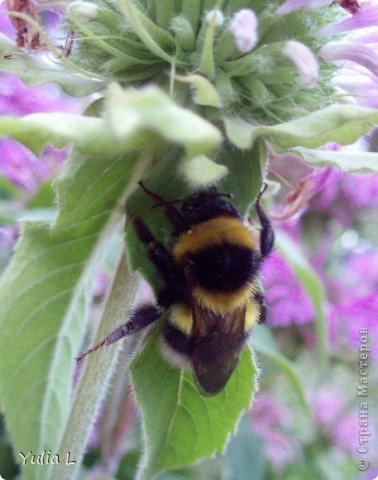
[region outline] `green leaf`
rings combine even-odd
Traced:
[[[174,14],[174,0],[164,0],[162,1],[155,2],[156,16],[156,24],[164,30],[168,29],[171,21]]]
[[[262,183],[264,158],[266,158],[266,148],[263,140],[258,140],[253,150],[245,151],[233,148],[226,144],[222,149],[218,158],[218,162],[226,166],[231,174],[222,179],[219,186],[220,191],[233,194],[232,202],[243,215],[247,215],[249,209],[261,189]]]
[[[317,148],[331,141],[344,145],[352,143],[370,130],[378,121],[378,110],[351,105],[334,105],[291,121],[271,126],[260,126],[251,124],[240,118],[224,118],[225,127],[228,138],[238,147],[244,149],[251,148],[258,137],[266,137],[270,139],[278,146],[285,149],[300,146],[308,148]]]
[[[174,46],[174,41],[170,34],[165,30],[159,27],[153,22],[129,0],[116,0],[116,4],[122,14],[145,45],[153,54],[171,64],[174,60],[164,49],[172,49]]]
[[[218,183],[222,178],[226,176],[229,172],[226,166],[214,162],[204,155],[200,155],[193,158],[185,159],[181,162],[180,171],[189,185],[196,189],[204,188]]]
[[[284,233],[280,232],[276,237],[275,245],[282,255],[293,269],[300,282],[309,296],[313,304],[315,312],[315,325],[317,337],[317,347],[319,364],[318,368],[320,375],[325,373],[328,360],[328,344],[327,321],[325,313],[326,296],[322,282],[305,257],[297,245]]]
[[[139,128],[141,124],[147,126],[148,130],[158,133],[161,137],[170,142],[183,144],[186,148],[189,157],[195,156],[217,147],[221,141],[221,135],[219,130],[201,117],[188,110],[177,105],[161,90],[154,86],[147,87],[140,91],[132,89],[124,91],[114,83],[109,89],[106,104],[106,110],[115,134],[120,138]],[[143,141],[148,145],[148,139],[142,137]]]
[[[116,155],[121,153],[129,147],[137,147],[141,142],[136,137],[135,133],[123,143],[115,138],[105,120],[98,118],[62,113],[39,113],[29,115],[22,117],[0,117],[0,136],[9,136],[22,143],[29,148],[36,154],[40,153],[46,144],[51,144],[59,148],[63,147],[69,143],[74,142],[78,150],[90,154]]]
[[[220,99],[217,91],[211,82],[206,78],[200,75],[196,74],[192,74],[185,76],[179,75],[175,75],[175,79],[184,83],[188,83],[192,85],[195,89],[195,94],[193,98],[194,102],[199,105],[211,106],[219,108],[221,107]]]
[[[198,23],[201,17],[201,7],[202,9],[201,3],[203,3],[198,0],[181,0],[181,7],[182,15],[189,20],[192,26],[194,32],[197,33]]]
[[[295,364],[281,354],[277,348],[274,337],[268,328],[263,325],[257,325],[254,329],[250,339],[250,343],[253,348],[267,357],[275,363],[286,374],[292,385],[293,389],[297,395],[300,402],[307,415],[310,415],[310,409],[305,396],[304,384],[296,367]]]
[[[57,449],[58,452],[70,452],[70,458],[77,463],[67,466],[64,462],[54,465],[49,473],[49,480],[70,480],[75,477],[80,467],[86,444],[96,418],[96,414],[103,398],[107,392],[109,383],[115,368],[126,368],[116,364],[121,352],[123,343],[119,342],[109,347],[99,350],[96,354],[89,357],[76,389],[75,394],[66,424],[64,432]],[[134,298],[138,283],[135,275],[131,275],[127,267],[125,254],[120,260],[110,293],[94,339],[92,344],[97,344],[118,326],[124,324],[127,317],[127,313]]]
[[[98,394],[100,380],[95,382],[91,376],[84,375],[71,411],[72,377],[75,366],[74,357],[77,353],[83,333],[88,302],[90,298],[94,269],[99,263],[100,256],[110,244],[112,234],[122,213],[117,205],[123,205],[147,169],[153,161],[159,168],[161,152],[142,153],[138,150],[151,140],[148,148],[152,152],[154,144],[174,153],[173,166],[183,154],[181,146],[200,154],[221,140],[217,129],[192,113],[189,116],[158,89],[138,91],[129,90],[120,94],[125,106],[136,122],[114,134],[114,119],[109,111],[105,119],[55,114],[32,115],[22,118],[1,118],[0,125],[3,135],[8,133],[38,152],[45,143],[63,144],[74,141],[76,148],[56,181],[58,216],[52,225],[46,222],[27,222],[13,259],[0,282],[0,327],[2,334],[0,340],[0,400],[15,451],[20,452],[74,449],[79,463],[89,427],[88,418],[93,419],[93,413],[101,398]],[[23,478],[30,480],[38,478],[67,478],[69,470],[50,465],[34,465],[27,463],[23,469]],[[189,135],[181,128],[183,120],[189,120],[191,127],[212,132],[210,140],[202,133]],[[157,120],[161,108],[173,113],[164,117],[165,125],[160,126]],[[105,315],[102,325],[109,324],[109,316]],[[116,315],[110,315],[113,321],[120,318]],[[63,458],[68,452],[59,451]],[[173,135],[168,125],[172,125]]]
[[[142,411],[143,432],[145,437],[145,450],[139,473],[139,480],[151,480],[163,471],[188,465],[201,458],[223,451],[230,433],[235,432],[236,424],[242,412],[250,406],[255,387],[257,373],[249,348],[244,349],[239,363],[224,390],[214,397],[203,397],[198,392],[191,372],[184,372],[170,365],[161,355],[159,345],[160,328],[156,328],[149,336],[130,365],[131,378],[134,388],[136,400]]]
[[[0,136],[10,136],[27,146],[35,153],[40,153],[44,145],[48,143],[59,148],[73,142],[78,150],[84,153],[107,156],[121,154],[126,151],[147,146],[151,151],[158,148],[163,150],[167,148],[167,143],[176,143],[185,146],[189,156],[199,155],[218,146],[221,141],[221,135],[218,129],[197,115],[176,105],[164,92],[156,87],[149,87],[139,91],[132,89],[122,90],[115,84],[109,88],[105,103],[107,115],[106,119],[62,113],[43,113],[33,114],[22,117],[0,117]]]
[[[31,222],[34,221],[39,222],[39,221],[52,223],[56,218],[56,210],[53,208],[31,208],[24,211],[18,212],[14,214],[14,221],[21,222],[27,221]]]
[[[87,77],[82,74],[73,72],[66,70],[60,66],[58,67],[51,62],[47,62],[40,57],[27,53],[22,49],[17,47],[16,44],[7,37],[0,33],[0,71],[15,74],[26,84],[33,87],[51,82],[58,83],[67,94],[76,97],[86,96],[103,89],[106,85],[106,83],[98,79]]]
[[[0,398],[2,410],[6,417],[7,427],[16,452],[41,452],[45,449],[56,452],[70,410],[72,377],[75,366],[74,357],[77,353],[85,325],[85,317],[93,280],[93,271],[121,213],[108,207],[109,202],[123,201],[138,158],[136,154],[125,157],[89,157],[75,153],[67,164],[56,185],[59,205],[59,214],[53,225],[40,222],[26,223],[12,261],[1,280],[0,289],[0,327],[2,334],[0,338]],[[49,465],[32,465],[28,462],[23,469],[24,479],[46,478]],[[135,175],[140,176],[140,163]],[[64,456],[68,452],[59,452]]]
[[[28,207],[33,209],[38,208],[44,208],[51,207],[54,201],[55,197],[55,193],[50,181],[47,181],[41,184],[40,184],[37,190],[31,197],[28,202]]]
[[[316,167],[324,167],[326,166],[335,167],[349,173],[378,173],[378,153],[370,152],[361,152],[357,151],[353,152],[339,151],[315,150],[311,150],[301,147],[290,149],[291,152],[298,155],[307,163]]]
[[[198,71],[205,76],[213,80],[215,76],[214,46],[214,39],[216,31],[217,24],[216,17],[218,8],[220,4],[216,4],[212,14],[210,18],[205,20],[202,25],[201,31],[198,36],[200,39],[203,34],[203,43],[200,49],[200,58],[199,62]],[[203,6],[204,11],[206,11],[206,5]],[[197,41],[198,44],[198,38]]]

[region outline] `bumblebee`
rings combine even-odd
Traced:
[[[244,345],[255,323],[264,322],[266,314],[265,301],[258,284],[258,275],[262,260],[272,251],[274,243],[274,233],[270,222],[261,204],[261,197],[266,188],[266,184],[256,199],[256,208],[261,227],[258,243],[251,232],[243,223],[241,214],[226,198],[231,196],[219,193],[214,189],[197,192],[185,199],[169,202],[150,190],[140,181],[140,188],[160,207],[173,227],[171,249],[167,248],[155,238],[142,220],[134,216],[131,220],[140,241],[146,245],[149,258],[163,280],[164,287],[158,292],[155,304],[142,305],[132,312],[126,324],[119,327],[101,342],[76,359],[79,360],[104,345],[108,345],[147,326],[160,318],[165,311],[170,311],[162,331],[162,354],[178,367],[188,366],[193,370],[200,393],[213,396],[223,390],[237,364]],[[182,203],[180,210],[175,207],[176,203]]]

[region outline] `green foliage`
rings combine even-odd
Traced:
[[[327,166],[337,168],[345,172],[354,173],[378,173],[378,154],[374,152],[352,152],[338,151],[316,150],[312,150],[301,147],[296,147],[291,150],[306,162],[306,163],[319,168]]]
[[[13,260],[2,280],[1,299],[5,309],[1,318],[2,337],[0,347],[5,354],[0,363],[0,389],[2,406],[7,418],[7,427],[17,451],[68,450],[80,462],[90,427],[115,363],[115,348],[106,349],[90,359],[76,391],[74,401],[70,404],[70,385],[74,364],[73,359],[79,347],[84,327],[83,321],[90,293],[89,283],[97,262],[97,252],[103,249],[120,213],[108,203],[122,201],[132,192],[136,181],[151,163],[152,154],[142,156],[134,149],[148,136],[159,153],[155,158],[158,162],[145,181],[169,200],[190,192],[180,176],[178,166],[182,151],[174,147],[161,159],[161,146],[173,141],[183,143],[188,154],[205,152],[218,141],[216,130],[197,117],[178,108],[156,90],[128,94],[113,87],[105,104],[109,120],[88,117],[62,116],[59,125],[53,125],[49,114],[23,119],[3,119],[3,132],[12,134],[38,152],[47,140],[60,146],[69,141],[76,142],[76,150],[56,184],[59,213],[54,225],[27,222]],[[242,360],[223,393],[213,398],[204,398],[198,394],[191,375],[170,367],[160,356],[156,334],[148,338],[132,363],[131,369],[136,398],[142,411],[146,448],[140,471],[141,478],[151,478],[164,470],[187,465],[200,458],[222,450],[240,415],[251,404],[256,372],[248,348],[243,353]],[[223,148],[216,160],[234,173],[222,179],[221,190],[235,193],[235,205],[245,213],[261,186],[261,165],[264,161],[265,144],[259,139],[252,152]],[[152,202],[137,190],[127,203],[127,208],[144,218],[153,232],[168,243],[170,229],[161,212],[150,209]],[[255,337],[253,344],[285,371],[304,405],[303,387],[294,368],[265,341],[259,343]],[[140,269],[156,287],[158,280],[133,232],[128,227],[127,234],[130,260],[133,267]],[[308,269],[286,243],[283,249],[312,296],[319,312],[322,302]],[[96,338],[100,339],[121,322],[126,307],[118,308],[125,299],[122,290],[110,311],[118,309],[119,315],[104,313]],[[72,469],[54,465],[48,478],[71,478]],[[36,207],[51,202],[51,192],[47,186],[35,196]],[[175,129],[160,126],[156,112],[168,109],[166,122],[173,118]],[[24,468],[25,478],[39,478],[38,466]],[[202,135],[189,135],[185,129],[188,119]],[[47,422],[34,421],[40,417],[48,418]],[[101,157],[94,155],[95,146]]]
[[[45,449],[60,452],[68,451],[80,461],[89,429],[106,385],[101,376],[102,370],[93,369],[82,376],[75,399],[71,404],[71,384],[75,363],[73,358],[77,354],[84,331],[86,314],[95,269],[99,262],[100,253],[106,249],[121,213],[117,205],[124,203],[151,162],[153,157],[137,150],[151,134],[151,144],[160,146],[172,141],[185,147],[188,152],[204,153],[220,139],[216,129],[200,118],[173,105],[166,95],[155,90],[155,102],[151,100],[151,89],[137,94],[130,92],[129,114],[133,122],[114,134],[111,127],[113,121],[111,93],[108,102],[110,123],[100,118],[43,114],[20,118],[2,118],[0,128],[3,134],[11,134],[35,151],[39,151],[47,141],[59,146],[74,141],[75,149],[55,184],[59,213],[53,224],[41,222],[28,222],[24,224],[22,235],[11,263],[2,278],[0,296],[1,359],[0,364],[0,397],[2,410],[6,416],[8,430],[16,452],[41,452]],[[37,466],[28,463],[23,469],[25,479],[46,478],[49,473],[54,478],[70,478],[71,471],[58,466]],[[166,124],[159,126],[154,120],[161,108],[171,113],[175,126],[168,133]],[[105,313],[99,335],[103,336],[111,330],[114,321],[121,323],[121,317]],[[183,122],[189,119],[193,129],[202,131],[204,136],[187,135]],[[125,312],[119,308],[125,297],[124,293],[117,296],[118,302],[112,311]],[[108,354],[109,375],[116,358]],[[122,99],[127,109],[127,94]]]
[[[206,158],[207,170],[202,179],[203,185],[211,184],[220,172],[219,190],[233,194],[235,206],[246,215],[261,186],[266,160],[266,143],[283,148],[319,146],[330,139],[345,143],[366,131],[376,119],[376,112],[366,109],[335,108],[309,115],[303,119],[269,127],[256,127],[240,119],[225,119],[226,132],[234,147],[226,142],[220,152],[221,133],[212,123],[173,102],[167,94],[155,87],[124,91],[112,84],[103,103],[104,117],[58,114],[34,114],[22,118],[4,117],[0,118],[0,136],[10,135],[38,154],[47,142],[59,146],[74,143],[74,151],[54,185],[59,213],[52,223],[45,221],[26,222],[12,261],[2,279],[0,287],[0,352],[0,399],[8,430],[16,452],[69,451],[78,463],[72,470],[58,466],[27,466],[23,469],[24,479],[44,478],[67,479],[77,473],[91,426],[119,353],[119,345],[103,350],[90,358],[72,398],[71,383],[75,365],[73,358],[78,352],[83,335],[94,272],[100,261],[101,253],[112,246],[111,239],[121,215],[117,203],[144,219],[156,237],[169,244],[171,229],[160,209],[151,209],[152,203],[135,185],[143,177],[148,186],[168,200],[180,199],[192,191],[187,179],[194,182],[193,159]],[[145,451],[140,468],[140,478],[149,480],[165,470],[188,465],[198,459],[223,450],[243,411],[249,407],[255,389],[256,371],[249,348],[244,349],[241,361],[224,391],[213,398],[201,397],[195,387],[192,375],[170,367],[160,356],[156,330],[142,345],[131,366],[133,386],[142,413]],[[325,296],[320,283],[296,247],[282,237],[277,242],[313,301],[316,312],[320,364],[325,365],[327,342],[323,309]],[[121,261],[96,337],[98,341],[125,318],[135,282]],[[138,269],[157,289],[159,280],[135,234],[127,223],[126,240],[131,268]],[[306,406],[302,382],[293,366],[280,355],[266,337],[254,340],[256,347],[284,370],[300,399],[302,406]],[[366,156],[347,160],[345,170],[364,171],[374,168]],[[37,194],[31,206],[42,207],[51,202],[51,190],[47,187]],[[342,164],[330,155],[327,164]],[[206,91],[208,84],[202,82],[198,88]],[[158,20],[164,23],[164,15],[160,11]],[[200,104],[203,100],[203,91],[199,91]],[[310,163],[316,161],[303,154]]]
[[[242,418],[238,428],[237,434],[230,442],[227,448],[227,453],[226,457],[229,463],[233,480],[264,480],[266,471],[266,460],[263,453],[263,444],[262,439],[253,432],[250,419],[246,418]]]
[[[364,107],[345,105],[333,105],[322,110],[317,111],[291,121],[270,126],[262,126],[246,122],[241,118],[224,117],[224,121],[227,135],[232,142],[240,148],[251,148],[258,137],[268,137],[280,148],[287,149],[299,146],[308,148],[317,148],[329,142],[336,142],[341,145],[347,145],[357,140],[378,122],[378,114],[376,110]]]
[[[183,372],[172,366],[162,358],[159,348],[159,328],[153,335],[151,333],[130,365],[131,377],[135,392],[136,400],[142,411],[145,450],[138,479],[143,480],[152,480],[159,472],[191,464],[199,458],[222,452],[225,447],[229,434],[235,431],[235,426],[242,412],[250,406],[256,383],[256,368],[253,363],[249,348],[244,349],[239,364],[223,391],[214,397],[204,397],[199,394],[191,372]]]
[[[188,0],[97,0],[93,2],[70,2],[66,18],[75,35],[71,53],[66,59],[35,22],[30,22],[47,44],[55,62],[31,55],[0,33],[0,71],[14,74],[31,87],[53,81],[71,96],[84,96],[98,91],[100,98],[89,107],[85,116],[56,113],[0,118],[0,136],[11,136],[38,154],[47,143],[60,147],[73,143],[73,152],[53,186],[43,185],[28,204],[27,218],[15,254],[0,283],[0,402],[17,461],[19,452],[40,454],[44,449],[62,454],[62,465],[29,465],[22,468],[23,478],[49,480],[93,477],[80,467],[88,436],[120,355],[121,342],[101,350],[89,358],[73,390],[72,385],[76,366],[73,358],[78,352],[83,338],[95,271],[109,251],[119,263],[100,321],[88,343],[94,344],[126,320],[139,279],[129,271],[138,269],[157,291],[160,281],[134,231],[126,221],[126,254],[122,256],[113,238],[119,234],[123,209],[144,219],[155,236],[169,247],[171,227],[162,213],[136,185],[140,178],[168,201],[185,197],[194,189],[216,184],[221,192],[232,193],[234,205],[246,216],[263,183],[269,150],[293,152],[311,166],[333,166],[348,172],[378,172],[377,154],[312,150],[332,141],[344,146],[358,139],[378,122],[377,110],[348,105],[331,105],[335,93],[329,79],[333,67],[324,63],[319,66],[319,83],[309,90],[298,81],[298,69],[281,55],[286,41],[295,38],[317,53],[322,42],[311,34],[327,23],[332,9],[328,6],[320,12],[300,8],[286,15],[274,15],[275,7],[283,2]],[[192,374],[169,366],[159,352],[160,322],[141,343],[130,367],[132,385],[141,410],[144,450],[138,469],[140,480],[196,479],[203,470],[184,468],[201,458],[223,452],[231,434],[235,433],[241,413],[251,405],[258,375],[248,346],[224,391],[212,398],[199,395]],[[231,441],[223,462],[229,468],[204,469],[209,479],[262,480],[267,467],[261,455],[262,442],[243,421],[236,437]],[[326,297],[321,283],[298,246],[282,235],[277,237],[277,246],[294,271],[315,306],[318,353],[316,373],[324,373],[328,360],[324,306]],[[272,334],[262,325],[252,334],[251,345],[280,370],[297,403],[308,413],[302,372],[280,353]],[[258,14],[259,33],[256,48],[245,54],[239,51],[228,27],[236,11],[249,7]],[[312,465],[302,464],[283,473],[283,478],[346,478],[326,455],[314,461],[315,453],[309,451]],[[0,219],[14,223],[18,217],[7,197],[16,198],[10,185],[1,180]],[[2,428],[0,442],[1,473],[14,471]],[[225,20],[217,27],[205,13],[221,4]],[[66,466],[63,459],[68,450],[77,464]],[[122,85],[135,84],[135,89],[122,90],[115,80]],[[132,478],[133,473],[123,465],[124,478]],[[110,479],[110,475],[98,473],[97,478]],[[127,374],[127,364],[118,366]],[[137,459],[129,453],[134,468]],[[56,198],[57,211],[50,208]],[[24,13],[14,17],[25,20]]]
[[[22,49],[17,47],[15,43],[7,37],[0,33],[0,71],[15,74],[25,83],[30,86],[38,86],[50,82],[54,82],[61,86],[64,91],[71,96],[78,97],[88,95],[104,88],[105,82],[95,78],[78,73],[73,72],[72,69],[62,69],[61,66],[56,66],[36,56],[31,56]]]
[[[221,134],[214,126],[193,113],[176,105],[165,93],[155,87],[150,87],[140,91],[130,89],[124,92],[115,84],[108,89],[105,105],[106,118],[100,118],[61,113],[43,113],[27,115],[21,118],[4,116],[0,118],[0,136],[10,136],[27,146],[36,154],[40,153],[46,142],[60,148],[72,142],[80,152],[93,155],[102,155],[106,158],[113,155],[118,155],[147,146],[152,151],[164,151],[170,142],[183,145],[190,156],[200,154],[217,147],[221,140]]]
[[[95,356],[90,357],[76,386],[74,397],[66,421],[65,427],[57,448],[57,452],[70,452],[70,458],[77,463],[68,466],[63,462],[52,467],[47,478],[52,479],[69,480],[77,475],[80,468],[85,447],[99,407],[104,395],[107,391],[108,383],[114,372],[121,349],[121,342],[109,348],[103,349]],[[124,323],[129,308],[134,298],[138,284],[135,275],[131,275],[127,267],[124,254],[120,259],[111,290],[95,335],[93,341],[97,343],[103,339],[108,333]]]
[[[96,158],[75,154],[57,184],[57,191],[60,202],[59,216],[53,226],[39,222],[26,223],[12,261],[1,280],[0,302],[2,306],[0,319],[1,331],[0,389],[2,409],[6,416],[8,430],[13,441],[16,452],[41,452],[45,449],[56,450],[70,409],[71,393],[70,385],[75,363],[73,359],[79,347],[84,330],[86,309],[89,300],[94,269],[98,262],[98,255],[104,247],[104,242],[114,226],[116,218],[111,210],[105,208],[108,202],[121,198],[135,166],[136,156],[107,158]],[[24,470],[25,478],[40,478],[39,468],[29,464]]]
[[[214,126],[191,111],[179,106],[157,87],[151,86],[139,91],[131,89],[124,91],[116,84],[112,84],[109,88],[105,104],[107,108],[108,120],[112,129],[120,140],[134,134],[139,140],[141,145],[145,145],[148,150],[156,151],[156,146],[146,135],[145,130],[153,132],[172,144],[180,144],[184,146],[189,157],[195,156],[213,149],[221,143],[221,134]]]

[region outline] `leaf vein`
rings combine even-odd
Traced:
[[[25,325],[32,321],[33,317],[35,316],[41,311],[48,305],[52,302],[57,300],[60,297],[64,295],[73,290],[73,286],[69,288],[61,291],[55,295],[54,295],[50,297],[44,302],[39,305],[36,309],[32,310],[28,316],[21,322],[17,328],[14,333],[13,338],[18,336],[19,332],[23,329]]]
[[[4,313],[4,317],[8,316],[9,312],[13,306],[13,305],[18,303],[22,297],[26,296],[25,295],[36,287],[41,285],[56,275],[64,271],[74,267],[79,266],[85,263],[85,260],[80,260],[82,261],[70,263],[56,269],[45,275],[39,280],[35,282],[28,285],[28,287],[22,290],[18,291],[16,295],[12,298],[12,302],[9,302],[8,308]]]

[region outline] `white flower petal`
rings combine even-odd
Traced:
[[[234,37],[238,48],[241,52],[246,53],[250,52],[254,47],[257,43],[258,39],[258,21],[256,16],[252,9],[243,9],[235,14],[230,26],[230,30]]]
[[[295,65],[297,69],[301,79],[302,83],[306,86],[311,88],[315,86],[318,80],[318,64],[314,55],[312,51],[305,45],[297,41],[287,41],[282,51],[282,54],[292,61]]]

